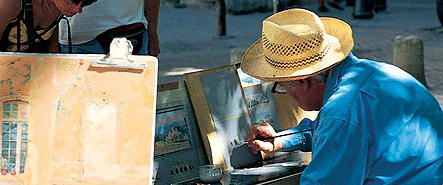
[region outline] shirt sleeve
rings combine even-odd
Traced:
[[[304,132],[292,135],[286,136],[281,137],[282,141],[283,150],[284,152],[288,152],[292,151],[299,150],[306,152],[310,152],[311,151],[312,141],[312,131],[308,131]],[[312,129],[311,126],[312,121],[306,118],[304,119],[303,119],[299,125],[293,128],[289,129],[283,131],[278,133],[278,135],[287,134],[287,133],[305,131],[303,130],[308,130]]]
[[[313,139],[312,159],[310,163],[304,171],[301,180],[301,184],[363,184],[365,177],[369,170],[367,164],[369,145],[367,136],[361,133],[361,129],[352,126],[344,120],[336,119],[326,119],[319,123],[320,124],[314,132]]]

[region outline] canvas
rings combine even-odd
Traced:
[[[248,128],[252,125],[248,107],[244,95],[237,73],[235,66],[227,66],[186,74],[184,76],[186,84],[203,140],[209,161],[209,163],[221,165],[226,172],[236,167],[244,166],[261,161],[262,157],[260,154],[254,155],[251,150],[244,150],[245,137]]]
[[[0,82],[11,85],[1,89],[2,100],[1,104],[4,108],[3,115],[14,115],[2,120],[4,127],[1,132],[11,135],[16,133],[11,132],[12,126],[7,128],[6,123],[15,123],[13,119],[15,115],[13,105],[17,104],[18,115],[16,121],[20,126],[16,140],[21,139],[20,144],[21,148],[2,156],[6,158],[10,166],[15,165],[15,176],[9,171],[1,181],[19,184],[152,184],[154,127],[157,78],[157,58],[148,56],[131,56],[131,59],[146,63],[147,69],[133,69],[94,67],[91,63],[104,57],[104,55],[79,55],[19,54],[1,53],[0,66],[3,74]],[[9,145],[11,149],[13,137],[9,137]],[[20,107],[26,105],[26,112],[22,111]]]

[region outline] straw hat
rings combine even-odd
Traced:
[[[241,64],[242,71],[256,78],[269,81],[285,81],[303,79],[320,73],[344,60],[349,54],[353,47],[352,29],[346,22],[333,18],[320,18],[314,13],[310,11],[302,9],[290,9],[274,14],[263,21],[262,37],[257,41],[247,50],[242,59]]]

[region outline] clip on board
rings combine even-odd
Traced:
[[[131,53],[132,55],[133,47],[130,41],[123,37],[124,38],[114,38],[111,43],[110,46],[110,51],[109,55],[107,55],[102,59],[91,62],[91,67],[107,67],[114,68],[135,69],[146,69],[147,67],[146,63],[140,62],[130,58]]]

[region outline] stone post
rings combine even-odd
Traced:
[[[279,12],[279,0],[272,0],[273,4],[273,12],[274,14]]]
[[[225,36],[226,34],[226,9],[225,0],[216,0],[216,35],[219,36]]]
[[[401,37],[403,36],[396,36],[394,43],[393,64],[401,68],[406,71],[412,75],[424,85],[427,86],[425,77],[424,72],[424,57],[423,40],[415,36]]]

